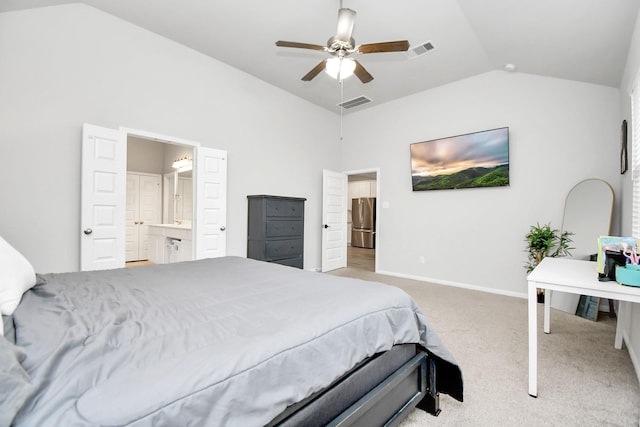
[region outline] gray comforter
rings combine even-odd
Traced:
[[[208,425],[258,426],[266,424],[288,406],[323,388],[364,359],[401,343],[419,343],[447,362],[456,363],[437,338],[413,300],[400,289],[386,285],[309,272],[237,257],[229,257],[182,263],[106,271],[45,275],[45,282],[26,293],[14,316],[16,344],[24,349],[27,357],[21,362],[37,391],[28,399],[13,422],[18,426],[139,425],[167,426]]]

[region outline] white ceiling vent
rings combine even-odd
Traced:
[[[407,56],[411,59],[413,59],[423,55],[432,50],[436,48],[435,47],[432,43],[431,41],[426,42],[414,47],[411,47],[407,52]]]
[[[341,103],[337,104],[337,106],[347,109],[353,108],[373,101],[369,98],[365,96],[360,96],[355,98],[345,101]]]

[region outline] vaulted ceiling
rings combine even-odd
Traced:
[[[365,108],[492,70],[504,70],[505,64],[513,64],[515,71],[610,86],[619,88],[638,11],[640,0],[363,0],[228,0],[86,0],[82,2],[194,49],[325,108],[338,113],[337,102],[361,96],[369,97],[373,101],[352,111]],[[358,12],[353,36],[357,44],[408,39],[412,49],[429,41],[436,48],[413,59],[405,52],[359,55],[357,59],[375,78],[365,85],[354,77],[345,80],[342,89],[337,81],[322,73],[308,83],[300,79],[328,55],[321,51],[276,47],[274,41],[285,40],[324,45],[336,31],[337,12],[341,4]],[[70,3],[63,0],[1,0],[0,12]]]

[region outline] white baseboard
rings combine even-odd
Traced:
[[[493,288],[486,287],[462,283],[426,277],[388,271],[379,270],[375,273],[386,275],[433,283],[441,285],[450,286],[466,289],[484,292],[513,297],[525,299],[528,297],[526,292],[522,293]]]

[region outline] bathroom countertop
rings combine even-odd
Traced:
[[[191,225],[173,224],[150,224],[149,227],[171,228],[189,230],[193,229]]]

